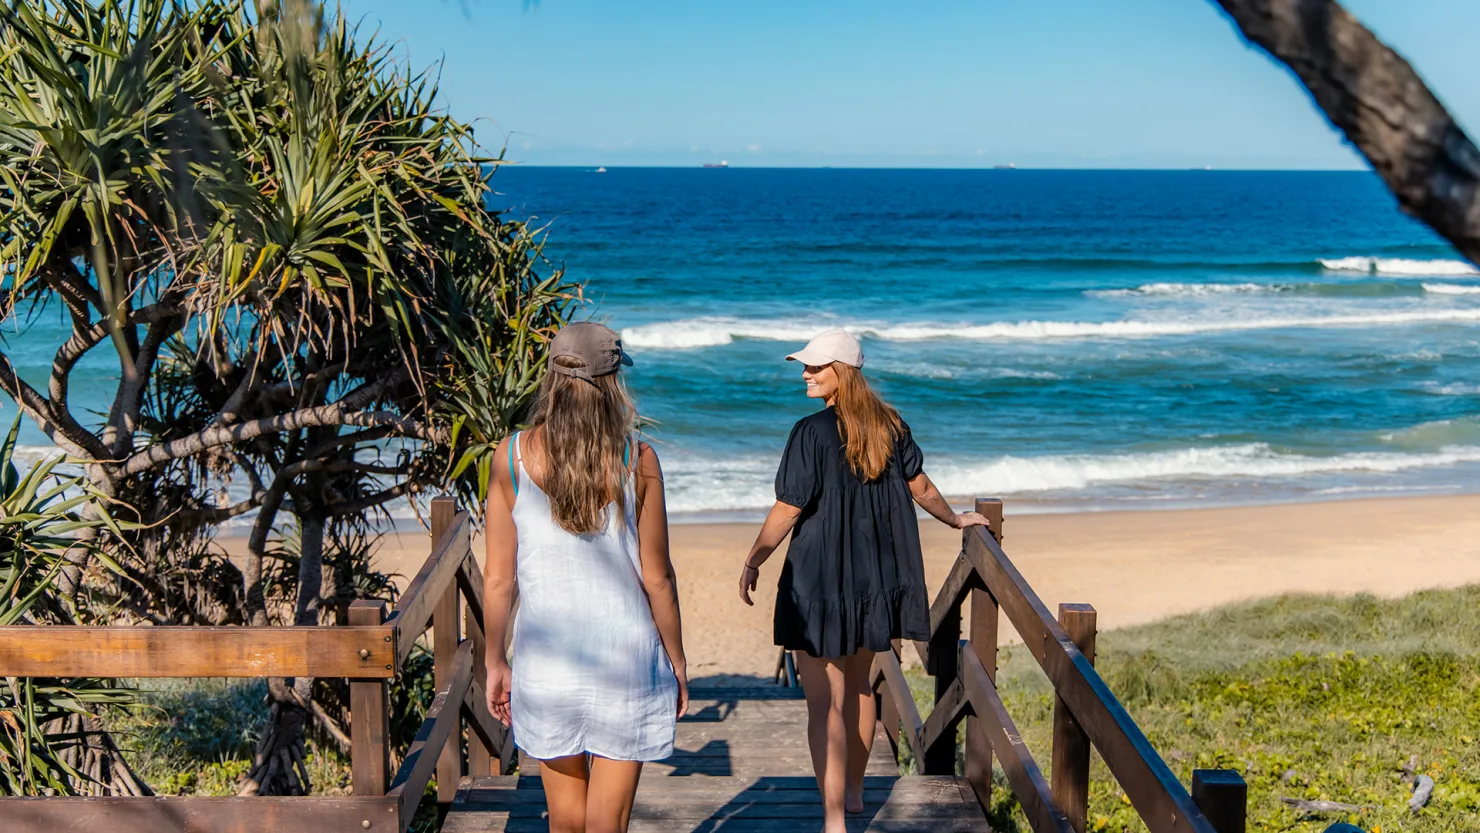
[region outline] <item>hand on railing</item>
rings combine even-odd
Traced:
[[[487,682],[485,688],[489,712],[506,727],[511,726],[510,701],[511,669],[507,662],[495,661],[489,664],[487,672]]]
[[[971,526],[983,526],[990,529],[990,521],[983,515],[974,511],[955,513],[951,526],[956,529],[964,529]]]

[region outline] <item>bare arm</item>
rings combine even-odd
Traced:
[[[759,568],[774,552],[794,527],[802,511],[800,507],[793,506],[778,500],[769,512],[745,562],[740,581],[740,596],[747,605],[754,605],[749,592],[755,589]]]
[[[922,472],[907,483],[914,501],[936,519],[953,528],[960,529],[974,525],[989,526],[988,520],[977,512],[955,513],[926,473]]]
[[[495,452],[495,463],[488,490],[485,537],[486,549],[484,586],[484,629],[486,637],[485,662],[488,676],[486,688],[490,711],[507,726],[509,722],[509,688],[511,672],[505,651],[507,630],[514,596],[517,548],[517,532],[512,516],[512,508],[515,498],[512,477],[508,465],[510,440],[506,438]]]
[[[637,467],[638,521],[638,541],[643,585],[648,598],[654,621],[679,683],[678,715],[682,717],[687,707],[687,676],[676,575],[671,559],[663,478],[657,453],[644,443],[640,448]]]

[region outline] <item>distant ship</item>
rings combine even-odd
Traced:
[[[722,160],[718,163],[704,163],[702,167],[705,168],[728,168],[728,163],[726,160]]]
[[[604,173],[608,170],[604,167],[599,167],[593,172],[598,173]]]
[[[994,165],[994,169],[1007,170],[1012,170],[1017,168],[1014,162],[1009,164],[1002,164]]]

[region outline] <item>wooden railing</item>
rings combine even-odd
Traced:
[[[345,797],[0,797],[0,829],[25,833],[60,830],[105,830],[109,833],[271,831],[317,833],[345,830],[406,831],[435,771],[438,804],[451,803],[461,776],[511,772],[516,759],[512,737],[488,712],[483,687],[482,573],[471,553],[471,521],[450,497],[432,500],[432,552],[388,617],[383,601],[353,601],[347,627],[0,627],[0,677],[339,677],[349,680],[353,795]],[[389,687],[427,627],[433,627],[435,697],[397,772],[390,774]],[[463,756],[463,719],[467,719],[467,754]]]
[[[991,534],[979,527],[964,531],[962,549],[930,609],[931,639],[913,644],[934,684],[934,706],[922,720],[894,651],[877,654],[872,674],[880,719],[892,744],[902,737],[922,775],[956,774],[958,725],[965,719],[964,774],[984,809],[990,809],[994,754],[1035,833],[1084,833],[1086,827],[1091,748],[1098,752],[1151,833],[1244,833],[1247,787],[1239,773],[1228,770],[1194,770],[1189,794],[1095,670],[1096,612],[1088,604],[1061,604],[1055,618],[1001,548],[1002,501],[978,500],[975,508],[991,520]],[[1026,746],[996,688],[998,629],[1004,613],[1055,689],[1050,782]],[[783,653],[777,665],[777,679],[794,679],[792,659]],[[969,597],[971,606],[966,636],[963,640],[963,607]]]

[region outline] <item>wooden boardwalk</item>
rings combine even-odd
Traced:
[[[694,689],[689,715],[680,722],[674,756],[644,768],[630,827],[631,833],[784,833],[800,833],[821,825],[822,812],[806,744],[804,704],[795,688]],[[865,812],[850,819],[849,830],[900,833],[919,831],[986,833],[990,830],[968,783],[952,776],[899,776],[889,745],[882,732],[876,738],[865,784]],[[542,833],[548,829],[540,778],[527,775],[465,778],[442,828],[445,833],[504,831],[508,833]],[[533,765],[520,767],[523,773],[538,772]]]

